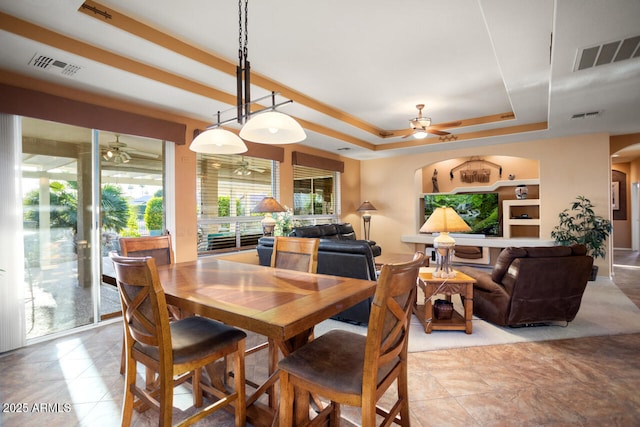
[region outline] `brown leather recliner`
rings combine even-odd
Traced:
[[[584,291],[592,270],[593,258],[586,255],[586,249],[582,244],[573,246],[535,247],[519,248],[510,246],[501,252],[491,273],[484,272],[470,267],[461,267],[457,269],[478,280],[474,286],[473,301],[473,314],[483,319],[500,326],[519,326],[554,321],[572,321],[578,312]]]

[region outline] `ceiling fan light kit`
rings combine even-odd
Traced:
[[[104,151],[102,156],[105,161],[110,161],[117,164],[127,163],[131,160],[131,156],[127,153],[123,151],[116,149],[109,149]]]
[[[243,126],[240,132],[240,137],[249,141],[265,144],[288,144],[300,142],[306,139],[306,134],[301,126],[295,119],[282,113],[275,111],[276,107],[294,101],[290,100],[276,105],[275,100],[275,92],[271,92],[272,105],[252,114],[250,106],[259,100],[251,101],[250,90],[250,63],[248,59],[248,0],[238,0],[239,37],[238,64],[236,68],[237,88],[237,106],[237,117],[224,122],[220,122],[220,112],[218,112],[218,121],[194,139],[190,146],[191,151],[221,154],[236,154],[248,151],[243,142],[244,149],[235,141],[232,145],[230,135],[228,142],[220,144],[196,142],[199,137],[210,131],[218,129],[222,124],[237,120]],[[223,131],[235,136],[232,132],[221,130]],[[260,112],[268,109],[272,111]],[[205,149],[210,151],[199,151]],[[222,134],[218,133],[217,137]]]
[[[123,151],[121,151],[115,154],[112,161],[115,163],[127,163],[131,160],[131,156],[127,153]]]
[[[124,149],[127,147],[127,144],[120,142],[119,135],[116,135],[116,140],[109,144],[108,148],[105,149],[102,153],[102,157],[105,161],[109,161],[118,164],[128,163],[132,158]]]
[[[412,133],[404,136],[405,138],[411,135],[416,139],[425,139],[429,134],[442,135],[449,135],[449,132],[442,131],[438,129],[431,128],[431,118],[423,116],[422,111],[425,106],[424,104],[417,104],[416,107],[418,110],[418,116],[410,120],[409,121]]]
[[[416,139],[425,139],[428,135],[428,133],[426,131],[422,130],[416,130],[415,132],[414,130],[413,137]]]

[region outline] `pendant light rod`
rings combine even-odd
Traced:
[[[238,41],[239,45],[238,54],[238,65],[236,69],[237,87],[237,122],[242,125],[247,121],[249,106],[251,101],[250,90],[250,63],[248,59],[248,0],[238,0],[238,16],[239,30]]]
[[[272,106],[264,107],[251,113],[251,115],[257,114],[263,112],[267,110],[273,110],[284,105],[295,102],[292,100],[286,100],[276,104],[275,99],[276,92],[272,92],[272,94],[262,97],[248,103],[247,105],[251,105],[259,102],[270,97],[272,98]],[[217,122],[206,127],[207,130],[216,128],[229,123],[237,121],[239,124],[241,119],[235,117],[222,121],[220,119],[220,115],[231,110],[235,109],[235,107],[226,110],[217,112]]]
[[[238,0],[238,19],[239,23],[238,44],[238,63],[236,67],[236,117],[225,121],[221,121],[221,112],[217,111],[217,123],[210,125],[202,132],[196,135],[190,146],[192,151],[212,154],[217,153],[231,154],[246,152],[247,148],[242,140],[265,144],[288,144],[300,142],[306,139],[306,134],[300,124],[293,118],[277,111],[278,107],[294,101],[288,100],[277,105],[275,101],[276,91],[262,98],[252,101],[250,92],[251,80],[251,67],[248,58],[248,0]],[[271,96],[271,106],[251,112],[251,105],[267,98]],[[221,125],[237,121],[242,127],[238,135],[228,130],[222,129]],[[263,114],[257,114],[266,110],[272,110]]]

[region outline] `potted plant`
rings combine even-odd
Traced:
[[[594,259],[600,257],[605,258],[606,254],[604,243],[612,230],[612,222],[595,214],[593,210],[593,205],[590,200],[583,196],[578,196],[572,204],[570,209],[566,209],[559,214],[560,224],[552,230],[551,235],[559,245],[585,244],[587,250],[587,254],[592,256]],[[591,280],[594,280],[597,275],[598,267],[594,264]]]

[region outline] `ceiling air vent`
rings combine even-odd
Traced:
[[[591,111],[593,112],[588,112],[575,114],[571,116],[571,119],[582,119],[595,118],[600,116],[602,112],[598,111]]]
[[[605,43],[600,45],[582,49],[578,52],[574,71],[582,70],[598,66],[640,57],[640,35]]]
[[[32,58],[29,63],[29,65],[34,67],[40,69],[70,77],[76,74],[81,68],[81,67],[71,64],[67,62],[50,57],[51,56],[41,55],[36,53]]]

